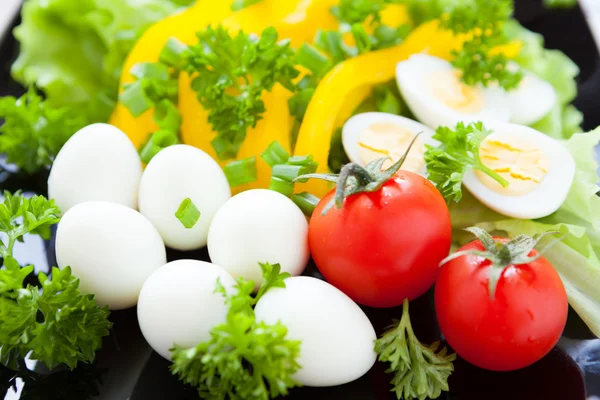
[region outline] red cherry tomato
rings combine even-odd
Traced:
[[[488,289],[491,262],[482,257],[471,255],[466,255],[449,262],[442,267],[435,286],[435,307],[440,328],[450,346],[465,360],[481,368],[498,371],[516,370],[532,364],[542,358],[555,346],[563,331],[567,319],[568,303],[566,292],[559,276],[550,263],[543,256],[528,264],[508,266],[501,274],[493,299]],[[477,240],[458,250],[484,250],[481,241]],[[538,251],[532,250],[528,256],[535,256]]]
[[[315,262],[324,277],[358,303],[373,307],[391,307],[401,305],[404,299],[412,300],[426,292],[434,283],[441,260],[448,255],[451,244],[451,223],[448,209],[441,194],[429,181],[412,172],[400,171],[395,177],[386,182],[379,191],[354,195],[345,199],[343,207],[339,209],[335,206],[322,216],[323,209],[334,196],[334,191],[326,195],[318,205],[311,219],[309,229],[309,246]]]

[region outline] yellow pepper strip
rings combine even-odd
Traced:
[[[259,156],[274,140],[278,141],[290,154],[290,135],[293,124],[293,117],[289,114],[288,101],[292,93],[279,84],[276,84],[271,92],[264,92],[262,99],[263,99],[268,115],[257,123],[257,126],[253,129],[248,130],[246,138],[240,150],[237,158],[240,159],[256,156],[258,177],[257,181],[243,186],[232,188],[234,194],[243,191],[256,188],[268,188],[270,183],[271,173],[271,167]]]
[[[243,9],[222,21],[222,25],[232,33],[241,30],[245,32],[259,34],[270,26],[274,26],[278,32],[281,39],[290,39],[295,46],[312,40],[318,29],[337,27],[337,22],[329,10],[339,0],[263,0],[253,6]],[[236,159],[241,159],[253,156],[257,157],[258,181],[238,188],[234,188],[234,192],[256,188],[268,188],[270,179],[270,167],[260,159],[260,155],[272,141],[277,140],[290,152],[290,135],[293,121],[288,108],[288,103],[291,93],[277,84],[271,92],[264,92],[263,97],[266,111],[262,119],[254,129],[250,129]],[[183,142],[200,148],[216,159],[216,154],[211,144],[216,135],[208,121],[208,113],[198,102],[196,93],[192,90],[189,76],[183,72],[180,77],[179,92],[179,108],[182,118],[181,132]],[[219,162],[223,166],[228,162]]]
[[[346,113],[350,107],[346,106],[344,100],[352,97],[353,93],[368,93],[374,86],[393,80],[397,63],[416,53],[425,52],[443,58],[449,59],[451,50],[462,46],[462,39],[455,36],[450,32],[438,28],[438,21],[432,21],[418,26],[403,44],[391,48],[364,54],[340,63],[326,75],[319,85],[309,106],[299,133],[294,154],[299,155],[311,154],[319,164],[318,172],[327,174],[331,138],[342,117],[342,110]],[[326,182],[318,180],[312,180],[304,184],[296,185],[296,192],[307,191],[322,198],[332,186]]]
[[[395,78],[395,70],[397,63],[417,53],[424,52],[448,60],[452,59],[452,51],[460,49],[467,38],[467,35],[455,35],[450,31],[439,28],[439,21],[435,20],[419,25],[408,37],[404,43],[391,48],[365,54],[345,61],[334,68],[320,83],[309,106],[299,133],[294,155],[312,154],[319,165],[318,173],[327,173],[331,138],[336,129],[348,119],[355,107],[367,97],[374,86],[385,83]],[[313,180],[303,184],[296,184],[296,192],[307,191],[322,198],[333,186],[325,181]],[[509,58],[515,57],[520,50],[520,43],[512,43],[493,49]]]
[[[169,38],[174,37],[187,44],[191,44],[197,41],[195,34],[201,28],[220,21],[232,14],[229,1],[198,0],[194,5],[180,13],[166,18],[150,27],[137,42],[125,61],[122,73],[120,85],[133,82],[134,78],[130,73],[131,68],[137,63],[158,61],[160,52]],[[153,110],[149,110],[138,118],[133,117],[129,111],[119,102],[114,110],[109,122],[126,133],[136,148],[140,147],[150,133],[154,132],[159,129],[153,121]]]

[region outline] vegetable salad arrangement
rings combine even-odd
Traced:
[[[26,174],[49,168],[48,198],[6,192],[0,207],[0,257],[0,363],[18,372],[27,356],[52,368],[90,362],[111,328],[109,311],[136,307],[139,326],[150,347],[172,363],[171,372],[208,399],[267,399],[285,395],[296,386],[337,386],[361,378],[378,360],[388,366],[390,388],[399,399],[438,398],[447,388],[456,355],[481,368],[502,372],[524,368],[541,359],[555,346],[565,327],[569,303],[595,335],[600,336],[600,240],[600,204],[593,148],[600,140],[600,131],[579,134],[582,115],[573,107],[578,69],[562,52],[544,49],[542,37],[521,27],[512,17],[511,1],[382,0],[196,1],[121,1],[27,0],[16,36],[23,48],[13,67],[13,76],[30,89],[20,98],[0,98],[0,152]],[[48,276],[18,263],[12,251],[27,233],[47,238],[56,223],[56,266]],[[408,304],[434,287],[436,316],[447,345],[422,343],[412,329]],[[401,308],[399,319],[378,336],[364,308]],[[187,252],[207,247],[211,262],[189,259],[167,261],[166,248]],[[63,46],[86,55],[79,65],[66,64],[58,56]],[[311,257],[325,280],[302,276]],[[50,48],[39,40],[47,29],[53,38]],[[46,21],[63,16],[56,25]]]

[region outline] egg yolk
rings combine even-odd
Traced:
[[[390,158],[384,163],[383,168],[387,168],[399,160],[405,153],[416,134],[396,124],[390,123],[374,123],[360,133],[358,141],[359,152],[361,163],[365,165],[371,162],[386,157]],[[425,147],[421,140],[417,139],[400,169],[413,172],[419,172],[425,167],[424,155],[425,151]]]
[[[513,135],[501,135],[492,134],[482,141],[479,151],[480,158],[483,164],[507,180],[510,184],[505,188],[482,171],[476,171],[477,178],[489,188],[500,194],[511,196],[520,196],[532,192],[543,180],[549,171],[550,163],[546,155],[535,143]]]
[[[485,104],[483,90],[477,87],[468,86],[461,81],[459,71],[445,70],[431,74],[429,81],[433,95],[445,105],[459,112],[472,114],[481,112]]]

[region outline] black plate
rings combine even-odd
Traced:
[[[181,400],[198,398],[194,389],[185,386],[169,374],[169,363],[153,352],[143,338],[138,327],[135,309],[112,313],[114,328],[98,353],[97,364],[70,372],[62,371],[50,378],[26,385],[27,399],[66,399],[81,400],[87,394],[97,394],[102,400]],[[479,369],[459,359],[455,364],[455,371],[450,379],[450,392],[443,394],[441,399],[474,400],[494,399],[529,400],[539,399],[560,400],[583,400],[592,395],[600,396],[600,373],[597,360],[600,360],[600,343],[571,309],[567,326],[558,346],[539,362],[525,369],[508,373],[495,373]],[[596,96],[600,89],[599,53],[580,8],[564,11],[549,11],[542,8],[540,0],[517,0],[516,17],[529,29],[542,33],[546,39],[546,47],[561,49],[580,66],[579,95],[575,103],[585,114],[585,130],[600,126],[600,97]],[[317,389],[303,388],[293,390],[289,399],[317,399],[374,400],[395,398],[389,391],[389,378],[384,371],[385,366],[377,363],[369,373],[359,380],[343,386]],[[411,303],[411,314],[415,332],[421,340],[428,343],[440,339],[430,292]],[[17,258],[24,262],[33,262],[42,270],[55,263],[52,243],[43,243],[32,238],[19,248]],[[8,39],[0,47],[0,95],[19,94],[23,89],[9,78],[9,67],[18,50],[14,40]],[[44,194],[46,190],[46,177],[42,174],[32,177],[16,175],[0,177],[0,188],[10,190],[19,189]],[[378,332],[402,314],[400,309],[376,310],[364,308]],[[169,259],[186,258],[209,259],[206,251],[193,253],[169,252]],[[311,265],[305,274],[320,277],[318,271]],[[2,381],[6,371],[0,368],[0,389],[6,383]],[[97,384],[97,377],[102,377],[102,384]]]

